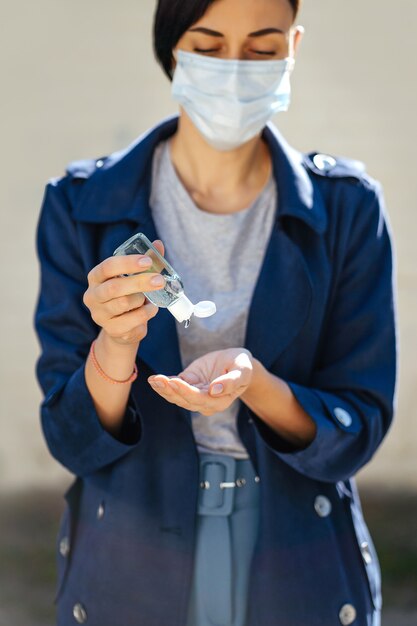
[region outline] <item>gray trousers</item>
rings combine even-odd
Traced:
[[[250,460],[239,460],[224,455],[200,454],[200,494],[199,498],[194,570],[187,626],[245,626],[250,566],[258,531],[259,505],[259,480],[256,476]]]

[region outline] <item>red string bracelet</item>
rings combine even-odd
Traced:
[[[129,378],[125,380],[121,381],[114,379],[110,377],[103,371],[98,362],[94,350],[94,346],[97,340],[94,340],[91,345],[90,349],[90,353],[91,359],[98,373],[108,382],[115,384],[125,384],[133,382],[138,377],[138,371],[136,363],[134,364],[134,368],[133,372]]]

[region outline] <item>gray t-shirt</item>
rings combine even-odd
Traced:
[[[251,206],[232,214],[213,214],[197,207],[179,177],[171,161],[169,139],[158,144],[154,152],[152,168],[152,189],[150,201],[152,213],[158,235],[165,244],[165,256],[182,278],[186,295],[194,303],[204,299],[216,302],[217,311],[211,318],[192,317],[189,328],[176,321],[182,364],[184,369],[196,358],[212,351],[244,346],[247,320],[251,300],[270,236],[275,215],[277,191],[273,174]],[[249,456],[238,434],[236,420],[241,401],[238,397],[227,410],[206,417],[198,412],[191,412],[193,432],[199,452],[225,454],[241,459]]]

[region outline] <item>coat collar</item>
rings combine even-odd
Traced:
[[[127,219],[142,225],[149,220],[149,205],[152,159],[153,152],[157,144],[171,135],[176,131],[178,123],[178,114],[165,119],[140,137],[125,150],[113,153],[107,159],[73,164],[69,166],[68,171],[74,177],[86,178],[79,200],[73,209],[73,217],[78,221],[93,223],[109,223]],[[306,171],[304,155],[290,147],[274,125],[270,121],[262,133],[271,150],[274,174],[279,192],[279,203],[277,217],[291,216],[301,220],[319,234],[325,231],[327,223],[325,207],[320,192]]]

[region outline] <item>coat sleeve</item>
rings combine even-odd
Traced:
[[[80,476],[92,473],[115,461],[133,449],[139,443],[141,430],[141,417],[139,409],[131,390],[120,435],[116,438],[106,431],[102,426],[85,381],[84,369],[91,342],[97,335],[99,331],[82,299],[88,283],[78,246],[76,225],[71,217],[69,204],[65,191],[66,177],[56,181],[51,181],[46,187],[37,227],[36,244],[40,268],[40,288],[34,316],[34,323],[41,349],[41,353],[36,364],[36,375],[44,396],[40,409],[42,429],[51,454],[64,466],[73,473]]]
[[[366,188],[363,200],[354,216],[350,229],[346,251],[319,347],[317,363],[308,386],[291,381],[286,381],[301,406],[313,419],[317,427],[316,438],[304,449],[295,449],[275,433],[250,411],[260,434],[270,449],[295,470],[316,480],[334,482],[349,478],[370,460],[390,427],[396,403],[397,337],[397,312],[395,278],[395,259],[390,227],[380,186],[374,181]]]

